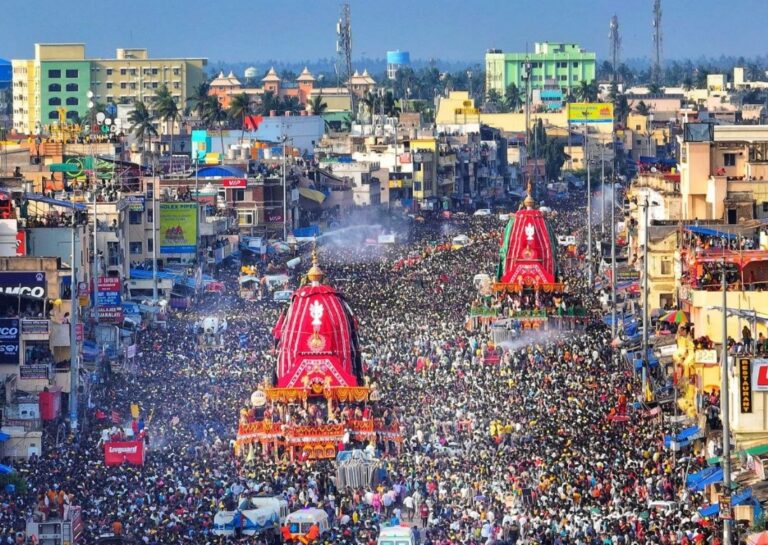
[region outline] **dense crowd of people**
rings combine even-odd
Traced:
[[[0,494],[0,538],[13,542],[34,510],[60,508],[44,502],[50,490],[83,509],[84,543],[92,544],[101,532],[116,529],[147,545],[240,543],[240,538],[214,536],[211,531],[216,511],[236,505],[240,496],[259,492],[285,496],[291,509],[314,505],[329,512],[333,530],[320,540],[330,543],[375,543],[376,530],[383,521],[417,523],[420,540],[427,544],[662,545],[704,541],[718,545],[717,524],[696,514],[705,498],[685,491],[683,478],[705,462],[694,455],[676,461],[662,446],[668,425],[642,411],[639,377],[612,352],[609,334],[595,320],[578,332],[525,339],[501,347],[501,358],[490,365],[477,356],[493,344],[487,332],[466,330],[466,319],[475,294],[473,275],[494,270],[502,226],[498,219],[454,215],[450,218],[409,223],[402,244],[388,249],[360,246],[344,239],[320,247],[320,263],[329,281],[344,293],[357,316],[366,373],[382,392],[379,410],[395,415],[403,429],[403,449],[381,453],[386,476],[374,487],[336,488],[332,462],[291,462],[235,456],[233,446],[239,415],[256,386],[271,376],[276,360],[270,332],[282,307],[268,298],[249,302],[238,297],[237,266],[220,271],[226,292],[204,295],[192,309],[169,317],[166,328],[151,329],[142,334],[135,373],[116,373],[96,386],[86,429],[56,449],[48,436],[43,454],[15,467],[26,480],[28,490]],[[105,467],[98,443],[101,429],[113,424],[96,420],[94,414],[116,412],[128,423],[131,403],[140,405],[149,449],[144,466]],[[590,309],[600,304],[575,260],[561,263],[569,300]],[[211,314],[226,320],[228,326],[217,343],[210,343],[194,324]],[[572,234],[584,218],[571,202],[555,219],[557,234]],[[428,251],[460,232],[475,242],[458,250]],[[392,264],[418,254],[418,271]],[[311,418],[293,409],[296,419]]]

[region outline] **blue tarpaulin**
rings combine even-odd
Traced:
[[[734,495],[731,502],[732,506],[743,505],[750,504],[754,506],[760,504],[752,496],[752,488],[747,488],[740,492]],[[699,514],[703,517],[710,517],[718,515],[720,511],[719,503],[717,504],[713,504],[699,510]]]
[[[0,442],[2,442],[6,441],[10,439],[10,435],[7,434],[7,433],[0,431]]]
[[[709,236],[723,238],[727,238],[731,240],[737,238],[737,235],[723,231],[714,228],[699,226],[690,226],[685,226],[685,229],[690,232],[704,236]]]
[[[706,476],[702,479],[690,486],[691,490],[696,491],[703,491],[708,485],[717,483],[723,481],[723,469],[718,467],[717,470]]]
[[[694,486],[704,479],[712,475],[717,472],[720,468],[717,466],[711,466],[700,471],[689,475],[686,479],[686,485],[689,487]]]
[[[195,287],[195,277],[166,271],[157,271],[157,279],[171,279],[177,284],[193,288]],[[152,279],[152,270],[136,269],[130,269],[130,277],[134,279]],[[202,278],[202,283],[203,287],[210,283],[216,281],[211,276],[203,275]]]
[[[12,473],[14,471],[12,467],[2,464],[0,464],[0,474],[6,475]]]

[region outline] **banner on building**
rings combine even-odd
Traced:
[[[0,318],[0,364],[19,364],[20,327],[19,320],[10,318]]]
[[[16,234],[16,256],[26,256],[27,252],[27,234],[25,230],[18,230]]]
[[[578,102],[568,104],[568,120],[570,123],[581,124],[586,123],[590,124],[595,123],[613,123],[614,120],[613,103],[592,103]]]
[[[116,323],[121,323],[123,320],[123,310],[122,306],[99,306],[97,309],[97,317],[99,322]]]
[[[20,295],[37,299],[44,299],[46,295],[46,276],[44,272],[12,272],[4,271],[0,273],[0,294],[16,296]]]
[[[247,184],[247,180],[244,178],[221,178],[221,184],[223,188],[246,188]]]
[[[197,235],[197,203],[169,203],[159,203],[160,254],[196,253]]]
[[[127,196],[120,200],[117,205],[118,211],[128,210],[134,212],[144,212],[146,200],[145,196],[141,195],[130,195],[132,196]]]
[[[105,465],[110,466],[118,466],[127,463],[133,465],[143,465],[144,461],[144,444],[142,440],[134,441],[119,441],[121,442],[112,441],[104,443],[104,455]]]
[[[283,216],[282,211],[266,211],[266,219],[268,223],[279,223],[283,222]]]
[[[19,370],[21,379],[48,379],[50,366],[46,364],[26,364],[20,366]]]
[[[747,414],[752,413],[752,361],[748,358],[739,358],[739,380],[740,404],[741,414]]]
[[[97,296],[96,300],[98,306],[121,306],[121,296],[122,288],[120,278],[116,277],[108,277],[102,276],[98,278],[97,287]]]
[[[48,340],[49,336],[49,321],[44,319],[23,319],[21,322],[21,335],[26,340]]]

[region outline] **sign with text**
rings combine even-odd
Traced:
[[[4,271],[0,273],[0,293],[15,296],[24,296],[36,299],[44,299],[46,295],[46,276],[44,272],[10,272]]]
[[[247,184],[247,180],[244,178],[222,178],[221,183],[222,187],[227,188],[246,188]]]
[[[282,211],[266,211],[266,219],[268,223],[278,223],[283,221],[283,216]]]
[[[109,441],[104,443],[104,455],[105,465],[110,466],[117,466],[126,463],[133,465],[143,465],[144,461],[144,444],[142,440],[134,441]]]
[[[122,306],[99,306],[97,310],[98,312],[98,319],[100,322],[119,323],[123,321],[123,311]]]
[[[741,413],[746,414],[752,413],[752,361],[748,358],[739,358],[738,362],[739,368],[739,380],[740,402],[740,407]]]
[[[27,251],[27,245],[26,241],[27,241],[26,231],[22,230],[18,230],[16,234],[16,256],[25,256]]]
[[[567,105],[568,109],[568,121],[571,123],[613,123],[614,120],[613,103],[587,103],[581,102],[579,103],[570,103]]]
[[[49,333],[49,321],[42,319],[23,319],[21,323],[21,331],[22,337],[28,340],[44,340],[48,339]]]
[[[694,357],[695,363],[699,364],[710,365],[716,365],[718,362],[718,355],[717,350],[709,349],[700,349],[694,351]]]
[[[122,289],[120,279],[116,277],[105,277],[103,276],[98,278],[97,289],[97,296],[96,300],[99,307],[103,306],[108,307],[121,305],[121,293]]]
[[[196,253],[197,240],[197,202],[187,203],[183,202],[175,203],[159,203],[160,254]]]
[[[752,360],[752,390],[760,392],[768,392],[768,359],[762,358],[757,358]],[[746,357],[741,359],[747,359]]]
[[[4,318],[0,318],[0,364],[19,364],[20,324],[18,319]]]
[[[125,197],[119,201],[117,207],[119,211],[127,210],[135,212],[144,212],[145,210],[146,197],[142,195],[133,195]]]
[[[19,367],[20,374],[20,378],[25,379],[49,379],[49,370],[50,366],[46,364],[26,364]]]

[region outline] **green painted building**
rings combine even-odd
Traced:
[[[513,83],[522,91],[525,87],[524,73],[526,62],[530,63],[530,89],[554,88],[559,87],[564,94],[580,85],[582,81],[594,82],[596,72],[596,54],[585,51],[577,45],[551,42],[536,43],[534,53],[504,53],[499,50],[489,50],[485,55],[486,73],[486,91],[495,90],[503,97],[507,87]]]
[[[59,121],[59,109],[64,109],[66,121],[73,123],[86,117],[89,111],[87,94],[91,85],[91,62],[83,60],[73,60],[69,61],[40,61],[40,111],[43,124],[50,124]]]

